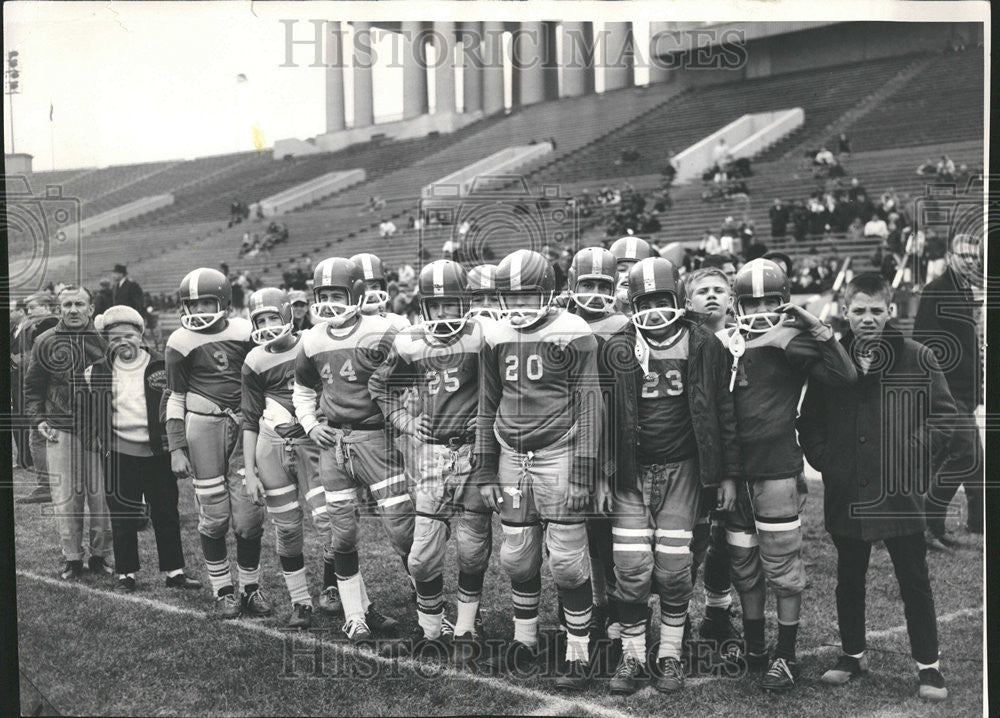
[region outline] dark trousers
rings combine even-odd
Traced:
[[[912,657],[922,664],[931,664],[938,660],[938,642],[936,616],[926,558],[926,546],[923,532],[884,540],[891,559],[903,602]],[[856,539],[833,535],[832,539],[838,551],[838,577],[836,596],[839,629],[844,653],[855,655],[865,650],[865,610],[866,578],[872,543]]]
[[[121,574],[136,572],[140,566],[138,551],[138,531],[144,520],[142,497],[146,500],[155,536],[160,570],[169,571],[184,568],[184,561],[180,534],[177,481],[171,470],[169,454],[141,458],[113,452],[103,458],[107,501],[111,517],[116,571]]]
[[[956,399],[958,427],[952,436],[947,454],[940,468],[935,474],[925,502],[925,509],[928,526],[933,533],[942,534],[945,529],[945,520],[949,504],[960,486],[964,486],[967,499],[968,515],[967,525],[971,529],[982,530],[984,461],[983,450],[978,428],[974,428],[975,420],[974,413],[975,407]]]

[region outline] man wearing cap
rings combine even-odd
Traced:
[[[112,273],[112,306],[124,305],[133,308],[140,316],[144,316],[143,293],[141,287],[127,276],[126,266],[122,264],[115,264]]]
[[[90,569],[97,574],[110,575],[112,570],[105,561],[112,551],[111,527],[103,486],[99,457],[81,443],[82,425],[74,406],[74,394],[80,388],[85,368],[105,355],[105,344],[91,322],[92,298],[87,288],[66,286],[57,294],[60,316],[58,324],[36,337],[24,381],[25,412],[46,442],[46,452],[53,503],[65,566],[59,575],[64,580],[79,579],[83,570],[84,502],[90,509]]]
[[[202,588],[200,582],[185,575],[178,511],[178,489],[171,468],[165,429],[165,404],[166,370],[162,356],[141,343],[146,324],[138,312],[128,306],[113,306],[94,320],[95,327],[107,343],[107,352],[84,370],[86,392],[78,392],[77,416],[81,418],[83,443],[100,454],[106,479],[105,489],[110,510],[117,579],[115,592],[131,593],[136,589],[135,574],[139,567],[137,532],[145,520],[142,499],[148,504],[157,546],[160,570],[166,572],[166,587],[188,589]]]
[[[297,333],[305,331],[312,327],[312,320],[309,311],[309,300],[305,291],[299,290],[291,290],[288,294],[292,309],[293,321],[293,332]]]

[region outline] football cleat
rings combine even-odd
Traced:
[[[567,692],[580,692],[586,689],[589,685],[590,681],[589,668],[583,661],[578,660],[566,661],[565,673],[557,675],[554,681],[554,686],[557,690]]]
[[[440,636],[434,639],[428,638],[418,625],[410,641],[410,655],[415,658],[419,658],[427,660],[435,660],[446,661],[450,658],[453,632],[449,633],[442,632]]]
[[[481,646],[470,632],[452,638],[452,661],[457,668],[466,668],[470,669],[474,668],[481,651]]]
[[[213,326],[226,316],[232,301],[232,287],[227,277],[220,271],[208,268],[198,268],[184,276],[180,284],[178,294],[182,311],[180,321],[184,328],[194,331],[202,331]],[[216,300],[216,312],[194,312],[194,304],[206,298]]]
[[[172,576],[168,576],[165,580],[165,586],[169,588],[177,588],[193,590],[202,589],[202,583],[196,579],[190,577],[183,573]]]
[[[88,561],[88,567],[91,572],[101,575],[109,576],[114,574],[112,567],[108,565],[103,557],[99,556],[91,556]]]
[[[730,641],[720,649],[720,656],[723,662],[731,665],[740,671],[759,673],[769,666],[769,654],[765,651],[759,654],[746,651],[742,641]]]
[[[820,679],[823,683],[835,686],[839,686],[843,685],[867,672],[868,668],[868,663],[867,659],[864,655],[860,659],[845,655],[841,655],[834,667],[825,672]]]
[[[240,600],[242,610],[252,617],[262,617],[269,616],[273,613],[273,608],[269,601],[265,598],[259,588],[249,594],[243,593]]]
[[[313,608],[310,604],[297,603],[293,605],[292,612],[287,624],[288,628],[306,629],[310,628],[312,620]]]
[[[356,619],[346,622],[342,630],[353,645],[360,647],[369,647],[374,646],[374,639],[370,629],[363,619]]]
[[[538,666],[538,653],[534,648],[515,640],[501,647],[498,654],[489,658],[485,663],[485,667],[492,673],[505,673],[517,676],[531,676]]]
[[[625,654],[622,658],[609,684],[611,695],[630,695],[636,692],[644,676],[644,665],[633,656]]]
[[[365,615],[365,623],[375,634],[381,637],[392,637],[396,635],[398,631],[399,625],[398,621],[381,613],[373,604],[370,604]]]
[[[233,619],[238,618],[241,614],[241,607],[240,602],[234,593],[230,592],[217,597],[215,607],[216,613],[224,619]]]
[[[939,702],[947,699],[948,693],[943,676],[938,669],[930,668],[919,671],[919,685],[918,696],[924,700],[934,702]]]
[[[135,579],[129,576],[121,576],[116,582],[113,588],[114,593],[121,593],[130,594],[135,592],[136,588],[136,583]]]
[[[653,683],[653,687],[658,691],[662,693],[673,693],[682,690],[684,686],[684,670],[682,664],[678,659],[671,657],[664,657],[657,660]]]
[[[343,615],[343,605],[340,598],[338,587],[333,585],[323,589],[319,596],[318,603],[318,607],[322,612],[333,615]]]
[[[787,691],[794,688],[797,671],[797,662],[793,660],[789,660],[779,657],[775,657],[771,662],[767,670],[761,678],[759,685],[762,689],[769,691]]]
[[[742,638],[741,634],[737,627],[733,624],[731,613],[727,612],[725,620],[718,620],[712,619],[706,616],[702,621],[699,627],[699,634],[701,638],[722,644],[723,642]]]

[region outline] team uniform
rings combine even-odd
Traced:
[[[289,341],[272,341],[256,347],[247,355],[242,372],[243,395],[242,406],[244,431],[258,435],[255,450],[255,465],[264,489],[267,510],[274,522],[277,551],[292,604],[301,615],[298,619],[307,626],[312,603],[307,586],[303,554],[303,512],[299,499],[304,499],[315,527],[327,542],[324,548],[324,594],[336,592],[336,577],[330,520],[327,514],[324,489],[319,477],[319,448],[307,435],[296,419],[292,396],[295,360],[300,349],[301,336],[292,336]],[[285,294],[279,290],[266,289],[252,294],[249,304],[251,316],[270,309],[264,302],[272,298],[268,293]],[[279,310],[281,297],[274,297],[277,301]]]
[[[600,391],[597,383],[596,340],[586,322],[576,315],[547,308],[554,286],[552,268],[539,254],[520,249],[502,260],[498,274],[502,302],[505,291],[549,293],[533,320],[524,321],[522,310],[505,307],[507,315],[487,332],[480,363],[479,420],[476,439],[477,485],[499,484],[502,497],[500,517],[505,538],[501,551],[501,563],[513,584],[516,655],[522,655],[521,646],[531,655],[536,644],[543,526],[550,559],[550,567],[559,592],[568,634],[566,658],[570,668],[566,681],[557,679],[557,687],[576,690],[583,687],[582,667],[587,663],[592,597],[585,510],[571,510],[567,504],[571,482],[590,489],[595,474],[602,415]]]
[[[194,329],[183,326],[172,333],[168,340],[165,355],[167,384],[170,394],[167,406],[167,432],[170,451],[185,448],[190,462],[199,514],[198,530],[211,583],[225,617],[235,617],[242,610],[255,615],[267,615],[272,610],[259,591],[259,563],[264,511],[250,500],[243,483],[243,466],[241,400],[241,371],[246,356],[252,347],[250,322],[241,318],[224,316],[231,296],[228,282],[220,272],[199,268],[183,278],[179,294],[183,300],[190,301],[214,294],[219,300],[218,318],[203,328]],[[243,592],[240,604],[236,606],[225,536],[231,523],[236,537],[238,575]],[[200,327],[204,322],[188,321],[187,325]]]
[[[827,325],[817,325],[811,333],[773,321],[766,331],[753,330],[750,315],[740,315],[739,304],[741,297],[779,295],[787,302],[789,286],[784,274],[772,261],[760,259],[743,266],[735,281],[734,295],[737,301],[738,326],[721,330],[717,335],[725,347],[744,346],[732,383],[745,482],[738,484],[737,504],[726,522],[733,584],[742,595],[759,588],[763,579],[779,599],[799,596],[805,587],[805,572],[801,554],[802,537],[798,483],[803,470],[803,454],[796,437],[797,407],[807,378],[832,385],[849,385],[857,378],[851,361]],[[794,684],[795,661],[794,648],[797,623],[779,623],[779,642],[771,668],[762,683],[765,687],[786,688]],[[747,661],[766,657],[763,632],[763,618],[749,620],[744,616]]]
[[[336,446],[320,449],[320,474],[326,495],[327,510],[330,515],[339,591],[344,608],[348,635],[363,642],[370,638],[366,616],[370,605],[358,567],[356,502],[358,485],[366,485],[378,504],[382,522],[394,550],[405,563],[413,538],[413,509],[398,450],[388,440],[382,413],[368,392],[368,382],[376,368],[386,360],[397,332],[385,317],[355,313],[351,325],[339,327],[325,321],[304,333],[295,365],[293,403],[300,423],[307,434],[323,420],[334,431]],[[315,270],[314,293],[334,282],[349,289],[355,311],[364,297],[359,268],[347,259],[335,258],[322,261]],[[321,387],[317,409],[317,387]]]
[[[401,430],[409,414],[399,390],[416,388],[419,414],[430,419],[430,441],[413,440],[416,455],[415,520],[413,544],[408,559],[409,572],[416,583],[419,622],[425,639],[436,640],[442,635],[443,599],[443,569],[446,545],[454,518],[459,576],[458,616],[454,635],[472,641],[484,577],[492,547],[491,514],[470,479],[474,430],[469,427],[478,413],[479,357],[484,340],[483,325],[462,319],[455,323],[457,330],[442,337],[427,321],[413,326],[396,336],[388,362],[377,369],[368,384],[371,393],[390,422]],[[454,295],[464,293],[464,271],[450,260],[438,260],[421,273],[422,297],[434,296],[430,280],[444,290],[444,274],[449,272]]]

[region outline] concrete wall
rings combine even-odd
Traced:
[[[459,197],[467,195],[471,186],[477,177],[491,175],[502,175],[513,171],[527,163],[552,151],[552,146],[548,141],[532,145],[509,147],[477,161],[422,188],[422,195],[425,199]]]
[[[332,172],[313,179],[255,203],[250,208],[252,216],[256,214],[256,208],[258,204],[264,216],[268,217],[292,211],[305,205],[333,194],[365,180],[366,176],[365,170],[360,168],[344,171]]]
[[[100,230],[122,223],[131,219],[156,210],[174,203],[174,198],[172,194],[160,195],[142,198],[119,207],[107,211],[93,217],[81,220],[80,229],[82,235],[91,234]]]

